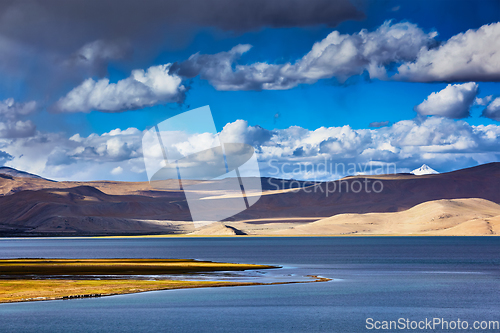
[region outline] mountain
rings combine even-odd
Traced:
[[[46,179],[37,175],[22,171],[13,168],[7,167],[0,167],[0,175],[5,175],[13,177],[24,178],[25,178]]]
[[[115,182],[107,181],[85,182],[53,182],[44,179],[8,176],[0,178],[0,236],[106,235],[175,234],[277,234],[303,226],[305,235],[306,226],[338,232],[342,229],[331,228],[331,220],[335,225],[346,223],[345,232],[359,234],[372,234],[392,228],[389,221],[398,221],[402,215],[391,215],[376,219],[378,227],[368,228],[374,222],[366,220],[363,214],[396,213],[407,211],[421,204],[433,202],[444,202],[448,206],[440,208],[433,204],[435,213],[429,220],[421,219],[418,223],[429,224],[428,230],[411,228],[412,232],[422,232],[426,234],[437,234],[467,221],[445,217],[462,204],[469,213],[460,213],[471,221],[465,229],[456,229],[460,233],[475,227],[479,234],[497,234],[495,227],[485,228],[496,220],[494,213],[482,214],[483,204],[462,202],[461,199],[484,200],[494,205],[500,204],[500,163],[491,163],[447,173],[422,175],[402,174],[347,177],[338,181],[321,183],[297,182],[272,178],[262,178],[263,192],[261,198],[250,208],[216,225],[209,225],[203,230],[194,228],[184,193],[175,189],[177,180],[172,180],[172,188],[166,180],[163,190],[152,189],[148,182]],[[347,227],[348,219],[346,214],[357,214],[357,224],[363,228]],[[367,191],[357,191],[366,182],[376,186]],[[394,228],[399,232],[410,231],[393,223]],[[207,209],[211,209],[213,200],[206,200]],[[407,220],[401,218],[400,224],[405,224]],[[453,205],[448,204],[446,200],[452,200]],[[415,213],[417,221],[421,213]],[[302,189],[294,189],[299,184]]]
[[[411,174],[416,175],[425,175],[432,174],[436,174],[440,173],[436,171],[425,164],[423,164],[420,168],[414,169],[416,170],[411,171]]]
[[[230,221],[258,220],[260,224],[280,217],[285,221],[289,218],[326,218],[337,214],[350,213],[394,212],[405,210],[424,202],[443,199],[480,198],[500,204],[500,163],[491,163],[447,173],[416,176],[409,174],[397,174],[374,176],[354,176],[331,182],[320,183],[299,191],[291,191],[280,193],[276,191],[266,192],[255,205],[231,218]],[[365,180],[372,185],[376,184],[377,193],[370,187],[369,191],[359,191],[359,185],[363,185]],[[268,181],[279,182],[272,179]]]

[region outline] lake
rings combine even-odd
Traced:
[[[317,275],[334,279],[328,282],[280,285],[157,291],[100,298],[0,304],[0,332],[290,332],[366,332],[367,318],[380,321],[396,321],[401,318],[417,321],[438,318],[448,321],[466,320],[470,326],[476,321],[500,321],[500,237],[256,237],[168,238],[91,238],[0,239],[0,258],[188,258],[227,262],[281,265],[282,269],[231,275],[207,275],[203,278],[260,281],[304,280],[306,275]],[[418,332],[435,332],[423,329]]]

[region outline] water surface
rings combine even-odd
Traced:
[[[330,282],[301,284],[160,291],[90,299],[4,304],[0,305],[0,331],[11,332],[305,332],[364,332],[367,317],[379,320],[396,320],[401,317],[416,320],[438,317],[448,320],[500,320],[500,239],[496,237],[318,237],[296,238],[245,237],[239,238],[150,238],[76,239],[0,239],[0,258],[42,257],[47,258],[188,258],[216,261],[280,265],[284,269],[261,272],[253,272],[247,276],[236,276],[239,280],[301,278],[307,275],[318,275],[335,279]]]

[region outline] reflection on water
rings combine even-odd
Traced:
[[[0,275],[0,279],[34,279],[87,280],[103,280],[107,279],[126,280],[174,280],[197,281],[220,281],[243,282],[263,283],[300,282],[314,281],[317,278],[309,276],[302,276],[293,272],[297,271],[290,267],[286,268],[282,268],[266,270],[230,271],[207,272],[199,273],[173,274],[143,275],[52,275]]]

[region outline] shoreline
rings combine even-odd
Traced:
[[[136,235],[114,236],[87,236],[65,237],[68,238],[131,238],[232,238],[258,237],[277,238],[290,238],[313,237],[499,237],[500,235],[439,235],[417,234],[327,234],[323,235],[319,234],[306,234],[294,235],[290,234],[272,235],[267,234],[257,235],[175,235],[166,234],[162,235]],[[56,236],[54,237],[45,237],[48,238],[60,238]],[[32,237],[24,237],[28,239]],[[11,238],[17,238],[16,236]]]
[[[500,237],[500,235],[491,234],[489,235],[440,235],[418,234],[339,234],[327,234],[323,235],[317,234],[308,234],[294,235],[290,234],[270,235],[262,234],[264,235],[207,235],[171,234],[160,234],[154,235],[115,235],[93,236],[91,235],[87,236],[83,235],[79,236],[31,236],[12,236],[0,237],[0,241],[3,240],[30,239],[93,239],[140,238],[148,239],[149,238],[256,238],[260,237],[265,238],[301,238],[312,237],[310,238],[319,237],[336,237],[340,238],[349,237],[407,237],[431,237],[436,238],[441,237],[445,238],[454,237]]]
[[[112,258],[102,259],[62,259],[24,258],[22,259],[0,259],[0,303],[8,303],[29,301],[62,300],[99,297],[162,290],[216,287],[268,285],[319,282],[331,281],[331,279],[314,276],[307,276],[314,280],[300,281],[272,282],[268,283],[258,282],[179,280],[168,279],[170,274],[192,274],[195,279],[197,274],[211,272],[228,272],[252,270],[260,270],[282,268],[279,266],[229,263],[183,259]],[[165,279],[157,278],[152,280],[151,275],[156,276],[166,275]]]
[[[333,279],[321,277],[314,275],[307,276],[314,279],[309,281],[292,281],[263,283],[259,282],[202,281],[159,280],[57,280],[59,279],[43,280],[0,280],[0,290],[6,290],[6,285],[24,284],[29,281],[36,286],[43,288],[56,285],[75,288],[74,284],[78,284],[82,287],[81,291],[71,293],[62,291],[60,295],[56,295],[23,297],[10,294],[6,297],[0,292],[0,304],[5,304],[25,302],[61,300],[66,300],[88,298],[93,298],[140,293],[154,291],[185,289],[225,287],[278,285],[302,283],[329,282]],[[98,288],[104,288],[109,287],[108,292],[91,292]]]

